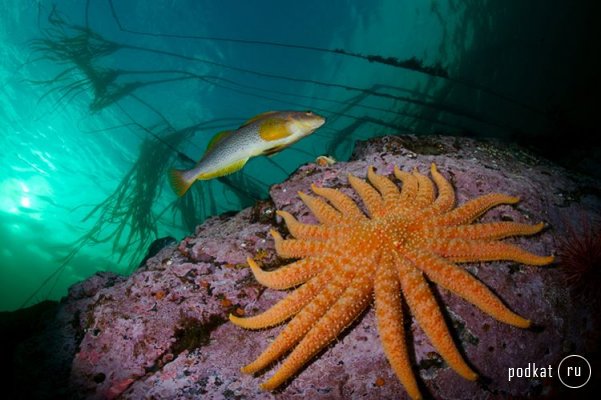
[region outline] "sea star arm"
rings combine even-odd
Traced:
[[[434,186],[432,182],[429,178],[422,174],[416,171],[413,171],[413,174],[416,178],[418,182],[418,191],[414,201],[417,208],[420,209],[431,205],[434,201]]]
[[[412,399],[420,399],[421,395],[418,388],[417,383],[410,364],[403,326],[403,317],[400,294],[400,285],[394,269],[390,262],[383,262],[378,268],[376,274],[374,283],[375,301],[375,310],[379,335],[386,355],[397,376]]]
[[[263,383],[261,387],[266,390],[272,390],[278,387],[294,374],[307,362],[321,350],[337,337],[340,332],[345,328],[368,306],[373,288],[372,274],[358,274],[340,297],[308,332],[285,360],[273,376]]]
[[[289,239],[284,240],[280,234],[275,230],[273,229],[269,231],[274,239],[276,252],[277,252],[279,256],[286,258],[298,258],[323,254],[328,248],[328,242],[313,240]]]
[[[472,225],[449,226],[447,227],[434,228],[425,233],[430,238],[443,238],[447,239],[454,238],[468,239],[495,240],[501,239],[512,236],[525,235],[532,235],[538,233],[544,228],[545,224],[541,223],[534,225],[502,221],[504,222],[498,222],[484,223]]]
[[[254,316],[243,318],[230,314],[229,318],[234,324],[246,329],[261,329],[279,324],[296,314],[318,294],[332,279],[334,275],[332,269],[327,269],[316,276],[262,313]]]
[[[391,210],[397,207],[401,201],[400,194],[398,187],[389,179],[384,176],[376,174],[374,170],[373,166],[369,166],[367,176],[372,185],[379,191],[383,199],[384,205],[385,210]]]
[[[301,192],[298,193],[298,194],[304,204],[308,207],[318,220],[320,222],[326,225],[336,224],[342,222],[343,217],[341,213],[328,204],[323,200],[319,198],[314,197]]]
[[[422,252],[407,251],[406,255],[418,268],[426,274],[431,281],[445,288],[473,304],[489,315],[502,322],[522,328],[526,328],[530,326],[530,322],[507,308],[496,295],[493,294],[486,286],[464,270],[433,255]]]
[[[252,258],[248,258],[247,261],[251,269],[256,280],[263,285],[272,289],[281,290],[296,286],[305,282],[323,270],[331,262],[331,258],[323,257],[308,257],[279,268],[276,270],[267,272],[261,269]]]
[[[429,250],[437,254],[456,262],[494,261],[501,260],[513,261],[529,265],[541,266],[549,264],[554,260],[554,256],[539,256],[524,250],[517,246],[507,243],[494,241],[480,240],[448,239],[434,239],[428,242]]]
[[[410,173],[400,170],[396,165],[394,168],[394,173],[397,178],[402,181],[402,185],[400,202],[404,204],[411,204],[417,193],[418,189],[418,182],[415,176]]]
[[[459,225],[468,224],[492,208],[501,204],[514,204],[521,200],[518,197],[510,196],[500,193],[489,193],[475,198],[445,214],[442,215],[434,219],[433,223],[437,225]]]
[[[353,200],[343,193],[338,190],[327,188],[320,188],[313,184],[311,188],[314,193],[327,199],[337,209],[342,213],[345,220],[364,220],[366,217]]]
[[[452,186],[444,176],[438,172],[436,166],[433,162],[431,165],[431,172],[432,178],[436,185],[438,191],[438,195],[434,202],[428,210],[433,214],[436,214],[449,211],[454,206],[455,198],[454,190]]]
[[[279,256],[304,258],[275,271],[265,272],[249,259],[249,264],[257,280],[270,287],[280,289],[300,285],[285,298],[263,313],[252,317],[242,318],[230,315],[232,322],[249,329],[268,327],[290,319],[289,323],[257,359],[241,370],[251,374],[264,368],[291,350],[290,354],[273,376],[262,386],[269,390],[278,387],[340,333],[368,304],[373,292],[379,333],[387,357],[411,397],[421,396],[410,367],[403,330],[401,292],[418,323],[449,366],[466,379],[474,380],[478,377],[463,358],[454,343],[430,287],[430,281],[465,299],[501,322],[524,328],[531,323],[510,310],[485,285],[453,262],[507,260],[538,265],[550,263],[554,257],[541,257],[499,240],[508,236],[530,235],[540,231],[544,224],[530,225],[508,222],[495,222],[467,226],[489,209],[498,205],[516,203],[518,198],[497,193],[481,196],[453,209],[456,193],[449,182],[432,164],[430,168],[431,178],[416,172],[410,173],[394,168],[395,176],[403,182],[401,191],[393,181],[369,168],[366,181],[349,175],[349,181],[365,205],[366,213],[346,195],[334,189],[311,187],[318,197],[298,193],[323,226],[302,224],[289,213],[279,212],[294,239],[284,240],[277,231],[272,231],[276,250]]]
[[[429,287],[421,272],[404,259],[397,257],[396,265],[398,270],[398,275],[404,297],[417,321],[433,345],[441,355],[448,365],[460,375],[469,380],[475,380],[478,376],[466,363],[453,342],[452,337],[448,329],[441,312]]]
[[[358,193],[366,207],[369,216],[373,218],[381,215],[384,210],[382,198],[381,196],[373,186],[361,179],[349,174],[348,177],[349,182],[355,191]]]
[[[337,225],[325,225],[305,224],[301,223],[293,216],[289,212],[279,210],[275,213],[283,218],[291,235],[298,239],[314,239],[321,240],[336,236],[344,229]]]
[[[274,340],[258,357],[255,361],[242,368],[242,372],[247,373],[254,373],[264,368],[276,360],[296,344],[315,324],[327,311],[347,288],[354,277],[354,268],[348,267],[328,278],[327,285],[320,292],[313,297],[309,303],[304,306],[286,326]],[[322,275],[320,274],[296,290],[298,291],[311,283]]]

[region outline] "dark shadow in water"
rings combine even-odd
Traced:
[[[101,243],[111,243],[113,252],[121,259],[129,252],[131,265],[135,265],[150,243],[157,238],[157,221],[171,212],[173,227],[184,227],[190,231],[205,218],[218,212],[212,185],[194,185],[189,194],[156,213],[153,208],[161,194],[167,169],[178,161],[189,167],[196,163],[181,150],[200,128],[216,125],[220,120],[192,124],[179,130],[156,108],[143,98],[140,89],[153,85],[167,85],[184,81],[195,81],[241,95],[264,99],[304,109],[312,109],[327,116],[331,124],[341,118],[351,119],[350,123],[326,139],[325,152],[339,157],[350,152],[353,138],[358,130],[368,125],[386,128],[393,132],[410,133],[433,132],[463,133],[469,131],[474,125],[485,126],[514,135],[521,133],[519,124],[495,118],[493,113],[472,109],[459,102],[448,101],[437,84],[441,79],[448,83],[444,88],[449,91],[457,85],[495,97],[513,106],[528,109],[532,108],[478,84],[452,77],[440,62],[428,66],[414,56],[404,59],[375,54],[363,54],[346,49],[314,47],[288,43],[205,36],[184,36],[131,30],[123,24],[112,0],[108,0],[112,17],[120,31],[131,35],[217,42],[227,42],[245,46],[269,46],[322,53],[337,57],[348,57],[419,73],[431,78],[424,88],[401,87],[377,82],[368,87],[359,87],[341,83],[248,69],[208,59],[153,47],[113,41],[90,29],[88,23],[90,2],[86,2],[85,27],[68,23],[54,6],[47,15],[48,29],[41,29],[45,37],[31,41],[31,48],[39,56],[30,62],[44,61],[65,67],[50,79],[34,81],[50,87],[40,100],[58,93],[56,108],[85,92],[93,94],[88,108],[93,114],[111,106],[118,109],[132,121],[125,126],[137,133],[146,135],[135,163],[123,177],[114,192],[89,212],[83,220],[96,220],[92,228],[75,243],[72,251],[57,272],[61,272],[68,261],[84,246]],[[265,184],[241,173],[219,178],[223,190],[237,197],[238,207],[265,196]],[[109,66],[107,55],[115,59],[117,54],[131,56],[150,54],[160,59],[184,61],[184,69],[128,69]],[[283,81],[289,84],[301,84],[353,94],[346,101],[317,95],[308,96],[260,84],[264,80]],[[123,104],[125,99],[136,102],[156,117],[160,122],[144,122]],[[205,74],[195,73],[198,62],[215,70]],[[224,70],[240,74],[241,80],[223,77]],[[246,84],[249,74],[260,83],[253,85]],[[378,105],[364,103],[374,99],[380,100]],[[325,102],[329,107],[316,107]],[[282,168],[271,160],[273,167]],[[380,117],[371,116],[375,111]]]

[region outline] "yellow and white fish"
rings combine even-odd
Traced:
[[[172,169],[169,173],[170,184],[177,195],[182,196],[196,180],[207,180],[227,175],[240,170],[252,156],[275,154],[295,142],[312,133],[326,122],[325,118],[309,111],[305,112],[289,111],[270,111],[251,118],[236,130],[220,132],[214,136],[208,144],[206,152],[194,168],[187,170]]]

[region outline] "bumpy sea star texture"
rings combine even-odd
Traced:
[[[230,313],[241,317],[259,314],[290,293],[266,288],[257,282],[245,261],[251,256],[268,272],[292,261],[277,257],[269,230],[276,229],[288,238],[286,226],[275,210],[285,210],[303,223],[317,223],[311,211],[299,200],[297,192],[311,193],[311,185],[339,189],[361,205],[361,201],[346,179],[349,173],[364,179],[371,164],[380,175],[393,176],[394,165],[430,176],[430,165],[434,163],[455,189],[457,206],[486,193],[499,192],[521,198],[516,205],[501,205],[488,212],[476,222],[500,221],[533,224],[543,221],[550,227],[533,236],[503,239],[537,255],[551,255],[555,246],[554,238],[564,223],[592,212],[601,205],[598,193],[599,182],[572,174],[517,147],[460,138],[439,137],[417,138],[411,136],[378,138],[358,144],[350,162],[324,166],[308,164],[298,169],[289,180],[271,188],[270,199],[235,215],[212,218],[177,245],[166,248],[129,277],[99,276],[75,286],[59,307],[57,326],[45,335],[54,338],[52,347],[44,349],[67,361],[72,357],[68,395],[81,398],[256,398],[297,399],[376,398],[390,399],[407,398],[407,393],[387,359],[379,337],[374,308],[370,306],[340,336],[274,392],[266,392],[258,387],[281,365],[279,360],[265,375],[254,376],[242,373],[239,368],[252,362],[286,325],[258,331],[243,330],[227,321]],[[514,312],[532,321],[538,329],[522,329],[499,322],[471,304],[439,286],[430,285],[456,346],[468,364],[483,380],[468,381],[449,368],[408,309],[404,310],[409,361],[422,395],[437,398],[498,398],[546,395],[562,392],[558,379],[515,379],[508,383],[508,368],[535,362],[538,366],[556,365],[569,353],[591,354],[599,341],[595,312],[571,296],[557,267],[524,265],[516,262],[494,262],[458,264],[493,291]],[[28,355],[43,342],[44,334],[19,346],[18,355]],[[64,351],[55,338],[64,337],[71,345]]]
[[[271,230],[278,256],[300,259],[274,271],[265,272],[249,257],[248,262],[257,281],[270,288],[282,290],[297,287],[291,294],[260,315],[244,318],[231,314],[230,320],[245,329],[261,329],[277,325],[291,318],[289,324],[257,359],[243,368],[243,372],[253,373],[264,369],[291,349],[291,353],[271,378],[260,386],[271,391],[280,386],[331,342],[367,308],[373,297],[378,331],[386,356],[412,399],[421,398],[408,355],[403,326],[403,298],[426,335],[449,366],[466,379],[474,381],[478,376],[466,363],[456,347],[425,276],[431,281],[463,298],[498,320],[520,328],[530,328],[530,321],[512,312],[484,285],[455,263],[506,260],[537,266],[553,263],[553,256],[539,256],[499,240],[511,236],[534,235],[544,228],[544,223],[528,224],[506,221],[473,224],[473,221],[490,209],[502,204],[517,204],[518,198],[498,193],[491,193],[477,197],[455,208],[455,195],[451,183],[431,164],[431,179],[415,170],[411,173],[394,168],[394,174],[403,184],[402,192],[389,178],[379,174],[370,166],[367,173],[368,183],[350,174],[347,180],[361,198],[367,212],[363,213],[350,197],[335,189],[312,186],[312,191],[321,197],[315,197],[299,192],[301,198],[321,224],[302,224],[286,211],[277,212],[284,220],[293,238],[285,240],[276,230]]]

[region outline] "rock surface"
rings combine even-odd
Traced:
[[[394,399],[407,396],[382,353],[372,308],[283,388],[272,394],[260,391],[258,384],[273,373],[273,369],[258,377],[240,374],[239,367],[253,360],[282,328],[248,332],[227,322],[228,313],[255,315],[286,295],[282,292],[265,289],[255,281],[245,263],[248,256],[261,260],[266,267],[281,265],[268,232],[273,226],[285,231],[282,221],[274,215],[276,209],[285,209],[304,222],[315,221],[296,196],[298,191],[310,192],[310,184],[343,189],[348,195],[347,173],[364,178],[369,165],[374,165],[380,174],[391,175],[394,165],[427,173],[433,161],[456,189],[458,204],[481,194],[496,191],[521,197],[518,206],[500,206],[487,213],[481,220],[510,220],[533,223],[545,221],[550,228],[531,238],[508,239],[539,255],[553,254],[567,222],[589,217],[601,209],[601,187],[598,181],[570,173],[517,147],[462,138],[405,136],[380,138],[358,143],[351,161],[323,167],[312,163],[299,168],[288,181],[270,188],[271,199],[230,217],[214,217],[197,228],[195,234],[175,245],[165,248],[129,277],[99,274],[71,288],[68,297],[61,302],[52,328],[20,345],[16,351],[25,361],[34,348],[45,348],[45,355],[52,351],[58,375],[70,364],[69,389],[47,388],[48,397],[68,395],[74,398],[238,399],[253,398],[299,399],[373,398]],[[561,266],[533,267],[504,262],[465,264],[468,270],[496,292],[511,309],[533,320],[539,329],[523,330],[499,323],[443,289],[435,289],[459,348],[483,379],[477,383],[464,380],[446,366],[415,322],[406,324],[422,393],[440,399],[464,398],[491,399],[496,398],[557,395],[563,393],[557,378],[508,380],[508,368],[527,367],[528,363],[555,368],[566,354],[596,355],[599,338],[598,323],[594,302],[578,300],[567,287]]]

